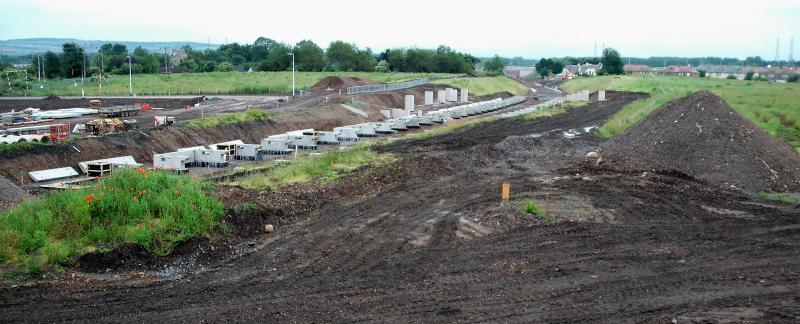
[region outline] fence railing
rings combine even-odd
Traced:
[[[423,85],[429,83],[429,79],[426,78],[403,82],[383,84],[377,85],[355,86],[347,88],[347,94],[350,95],[362,93],[369,93],[391,91],[409,88],[416,86]]]

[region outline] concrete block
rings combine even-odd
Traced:
[[[601,101],[606,101],[605,92],[605,90],[599,90],[598,93],[598,100]]]
[[[410,111],[409,112],[414,110],[415,103],[414,99],[414,95],[406,95],[405,98],[405,103],[404,107],[406,111]]]
[[[446,90],[438,90],[437,95],[437,102],[440,104],[445,104],[447,101],[446,94]]]
[[[453,102],[457,101],[457,90],[452,88],[447,88],[446,91],[446,98],[447,102]]]
[[[394,118],[404,117],[409,115],[409,112],[405,110],[401,109],[392,109],[391,113],[391,117]]]
[[[380,110],[381,114],[386,118],[391,118],[391,113],[393,112],[389,109],[383,109],[385,110]]]
[[[433,91],[425,91],[424,105],[429,106],[429,105],[433,105]]]
[[[464,88],[465,89],[461,89],[461,96],[460,101],[464,103],[467,103],[468,101],[468,89]]]

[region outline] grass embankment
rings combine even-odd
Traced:
[[[282,92],[291,92],[292,80],[292,72],[211,72],[207,73],[184,73],[168,75],[144,74],[133,76],[133,92],[138,95],[204,95],[241,94],[258,94]],[[102,91],[97,83],[87,82],[82,86],[80,79],[49,80],[40,82],[31,81],[28,92],[30,96],[45,96],[49,95],[70,96],[80,96],[82,88],[87,96],[105,95],[110,96],[128,96],[128,75],[113,75],[103,84]],[[296,72],[296,90],[303,90],[308,88],[328,76],[365,77],[379,83],[397,82],[426,77],[433,78],[453,77],[453,74],[423,73],[388,73],[366,72]],[[15,93],[10,95],[22,95],[23,88],[15,89]]]
[[[252,108],[241,112],[229,113],[207,117],[197,119],[193,119],[186,122],[187,127],[213,127],[221,125],[253,121],[265,121],[269,118],[269,114],[259,109]]]
[[[600,134],[607,137],[614,136],[631,126],[657,108],[674,99],[682,97],[702,89],[708,90],[720,96],[735,110],[772,135],[784,140],[800,150],[800,110],[797,105],[800,101],[800,84],[793,83],[781,84],[772,82],[760,81],[725,80],[706,78],[625,76],[617,77],[604,77],[582,78],[569,81],[561,86],[566,90],[572,92],[584,89],[592,91],[603,89],[625,91],[647,92],[651,94],[651,98],[637,101],[626,106],[599,129]]]
[[[20,152],[26,152],[31,151],[37,148],[47,146],[48,144],[37,142],[29,142],[20,142],[9,144],[4,143],[0,144],[0,155],[9,153]]]
[[[332,150],[316,155],[306,155],[298,156],[288,163],[274,165],[260,168],[260,172],[256,172],[226,184],[231,185],[238,185],[246,188],[259,190],[269,188],[276,188],[288,184],[313,181],[325,183],[335,180],[350,171],[369,165],[378,165],[395,160],[392,155],[373,152],[367,145],[358,145],[346,150]]]
[[[529,89],[524,85],[514,80],[504,76],[500,76],[496,77],[485,77],[463,78],[435,80],[433,83],[446,85],[459,88],[468,88],[470,96],[482,96],[489,95],[501,92],[509,92],[515,95],[524,95],[528,93]]]
[[[125,243],[139,244],[156,254],[163,255],[170,253],[177,243],[192,237],[208,235],[223,213],[223,206],[216,198],[207,195],[202,191],[211,187],[209,183],[161,171],[148,171],[144,169],[118,170],[110,176],[99,180],[88,188],[50,193],[40,198],[25,202],[0,215],[0,263],[13,272],[37,273],[46,267],[66,262],[71,258],[88,252],[108,250]]]

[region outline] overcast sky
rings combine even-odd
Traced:
[[[595,42],[618,49],[624,56],[727,56],[742,57],[758,55],[771,60],[775,54],[776,38],[781,37],[781,57],[788,56],[789,38],[795,35],[800,49],[800,0],[719,1],[697,0],[646,1],[626,0],[583,1],[563,0],[542,2],[497,0],[476,2],[431,0],[369,1],[190,1],[139,0],[132,1],[83,0],[0,0],[0,39],[44,37],[61,37],[85,39],[147,41],[191,41],[219,43],[230,42],[250,43],[260,35],[291,43],[310,38],[325,48],[330,41],[340,39],[379,51],[389,47],[415,47],[430,48],[442,44],[480,56],[495,54],[536,58],[544,56],[592,56]]]

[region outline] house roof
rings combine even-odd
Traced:
[[[700,72],[697,69],[690,66],[668,66],[668,67],[664,69],[664,73],[690,73],[695,74]]]
[[[631,64],[628,64],[624,65],[623,70],[626,72],[651,72],[652,68],[651,67],[647,65]]]

